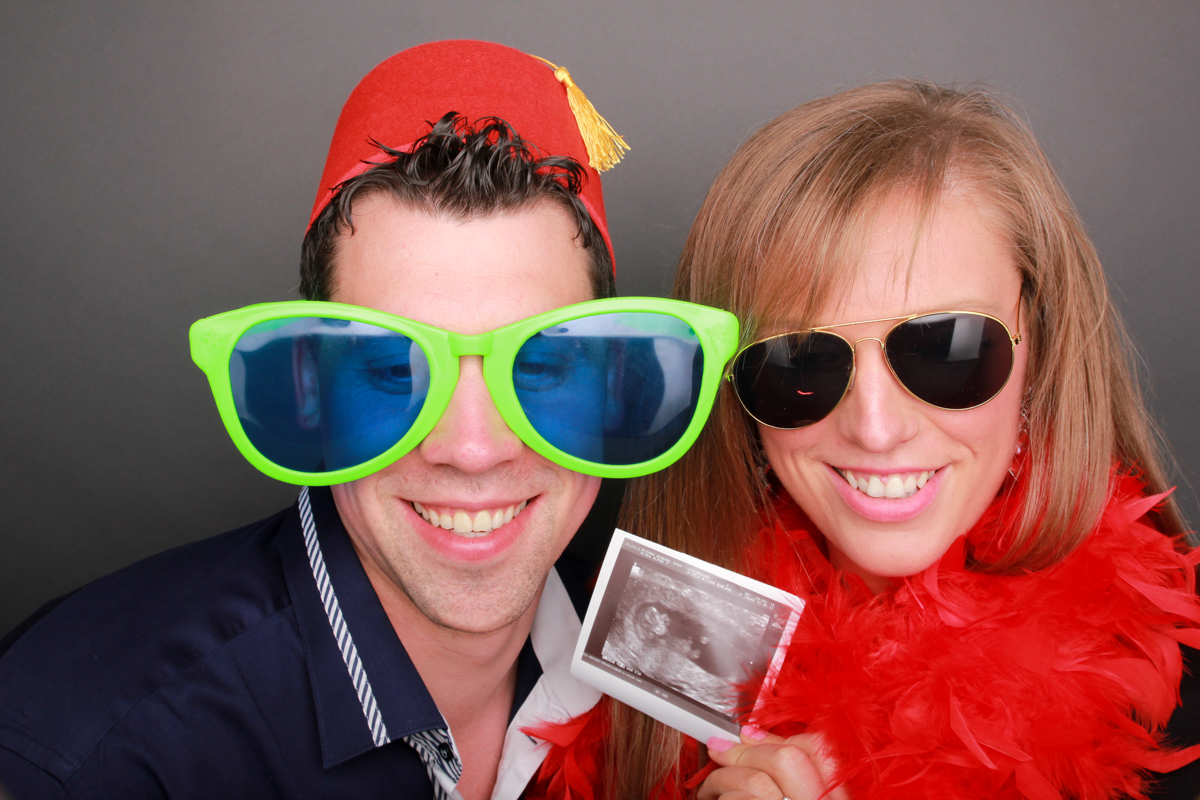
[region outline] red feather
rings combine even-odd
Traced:
[[[598,783],[603,743],[608,731],[608,704],[602,701],[587,712],[564,723],[546,723],[521,729],[529,736],[546,741],[552,745],[525,797],[530,798],[561,798],[565,800],[594,800],[594,788]]]
[[[1200,746],[1175,751],[1163,745],[1161,732],[1177,704],[1182,665],[1178,643],[1200,644],[1200,604],[1195,595],[1196,550],[1184,551],[1142,519],[1164,496],[1144,496],[1142,483],[1128,475],[1114,477],[1112,494],[1096,530],[1066,559],[1042,572],[1000,576],[965,570],[966,551],[995,555],[1021,503],[997,501],[973,530],[924,573],[902,581],[889,593],[874,597],[859,578],[835,571],[824,557],[801,512],[793,506],[780,508],[783,523],[763,532],[757,552],[773,583],[809,599],[780,675],[752,722],[782,736],[814,731],[825,737],[839,766],[838,778],[855,798],[1022,798],[1039,800],[1144,797],[1146,770],[1170,771],[1200,758]],[[534,733],[555,744],[541,771],[539,798],[592,798],[577,787],[603,780],[596,754],[607,736],[607,721],[596,711],[557,730]],[[686,786],[663,786],[662,797],[686,797]]]

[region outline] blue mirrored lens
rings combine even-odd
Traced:
[[[313,317],[272,320],[256,325],[242,334],[231,356],[230,376],[236,410],[249,440],[262,455],[282,467],[316,474],[356,466],[384,453],[405,435],[419,414],[428,393],[429,367],[425,354],[413,340],[393,331],[362,322]]]
[[[513,364],[513,379],[517,397],[531,425],[552,445],[569,454],[598,464],[621,465],[646,462],[666,452],[680,439],[695,415],[703,371],[703,351],[697,336],[687,323],[671,315],[643,312],[617,312],[571,320],[540,331],[522,345]]]

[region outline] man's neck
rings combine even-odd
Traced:
[[[501,691],[507,696],[506,714],[514,695],[517,659],[530,631],[537,606],[536,602],[517,620],[501,629],[487,633],[469,633],[448,629],[429,620],[397,589],[398,598],[380,598],[391,623],[436,704],[458,737],[458,728],[454,726],[455,718],[469,719]]]
[[[471,633],[453,630],[434,623],[419,610],[399,587],[364,561],[367,574],[396,633],[453,734],[463,765],[463,775],[457,788],[466,800],[490,797],[516,692],[517,659],[529,635],[541,596],[540,591],[531,606],[517,620],[498,630],[486,633]]]

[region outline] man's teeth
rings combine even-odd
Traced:
[[[474,512],[446,507],[438,508],[428,508],[414,501],[412,507],[430,524],[469,538],[480,537],[508,523],[526,507],[528,501],[524,500],[519,503],[500,508]]]
[[[911,496],[926,485],[927,481],[935,474],[936,470],[907,473],[883,474],[857,473],[838,468],[838,472],[843,476],[851,487],[873,498],[901,499]]]

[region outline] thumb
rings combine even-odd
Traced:
[[[731,766],[738,765],[747,750],[755,745],[768,744],[783,744],[788,740],[752,725],[743,725],[740,731],[739,742],[717,737],[711,738],[706,742],[710,758],[721,766]]]
[[[779,744],[788,741],[782,737],[771,733],[752,724],[747,724],[742,726],[740,733],[740,739],[742,743],[749,744]]]

